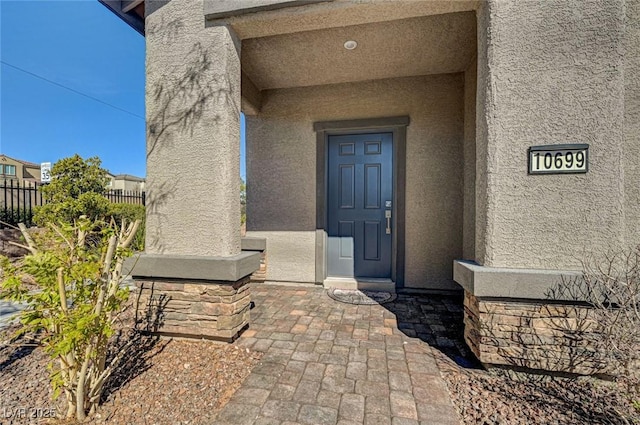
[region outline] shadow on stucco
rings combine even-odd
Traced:
[[[148,118],[147,133],[147,159],[161,148],[172,146],[175,141],[175,136],[185,133],[192,135],[197,123],[201,120],[206,107],[213,100],[227,99],[231,91],[230,84],[227,78],[222,75],[211,76],[209,72],[213,66],[212,59],[201,42],[196,42],[185,57],[184,63],[188,64],[185,70],[169,68],[160,83],[156,83],[148,88],[148,95],[155,105],[154,110]],[[178,28],[180,23],[174,23]],[[219,119],[216,115],[214,122]]]
[[[147,87],[147,98],[153,105],[147,117],[147,162],[154,161],[154,157],[171,155],[171,148],[165,153],[161,152],[182,141],[181,135],[187,135],[186,140],[193,135],[195,129],[201,125],[205,112],[209,113],[212,102],[222,102],[237,109],[230,97],[232,90],[227,76],[212,74],[213,60],[202,43],[196,42],[187,54],[180,67],[168,67],[164,72],[163,78]],[[147,233],[147,246],[157,253],[162,253],[167,250],[162,238],[163,228],[169,225],[165,211],[167,202],[180,197],[180,188],[186,184],[181,173],[188,172],[188,168],[174,174],[174,180],[156,183],[154,173],[149,173],[147,192],[147,216],[153,223],[154,233]],[[179,33],[184,24],[178,20],[167,22],[162,21],[147,31],[151,33],[162,31],[163,37],[170,37]],[[209,125],[216,125],[220,122],[218,114],[207,118]]]

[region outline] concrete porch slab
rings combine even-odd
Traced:
[[[396,283],[389,279],[367,279],[351,278],[329,277],[323,281],[324,288],[368,290],[375,291],[384,291],[394,293],[396,292]]]

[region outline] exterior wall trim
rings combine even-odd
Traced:
[[[176,279],[199,280],[225,282],[234,283],[251,274],[260,268],[260,253],[255,251],[244,251],[237,255],[226,257],[214,257],[158,254],[143,254],[127,259],[124,266],[124,275],[128,274],[135,278],[142,278],[147,279],[153,278]]]
[[[395,230],[392,245],[392,279],[395,283],[397,289],[404,287],[405,267],[405,221],[406,207],[405,203],[406,171],[406,128],[410,123],[410,118],[406,116],[317,122],[312,126],[316,132],[316,255],[316,273],[315,280],[316,284],[322,284],[327,276],[326,257],[326,205],[328,154],[328,139],[329,135],[389,132],[393,133],[393,202],[396,207],[393,219],[393,225]]]
[[[97,0],[101,3],[121,19],[132,28],[136,31],[143,36],[145,35],[145,20],[139,17],[129,9],[125,11],[122,6],[124,2],[119,1],[121,0]]]
[[[410,118],[407,116],[400,116],[396,117],[388,117],[364,119],[315,122],[313,126],[315,132],[334,130],[366,130],[393,127],[407,127],[410,123]]]
[[[475,297],[490,298],[500,298],[546,300],[562,301],[561,300],[551,296],[554,289],[562,282],[562,278],[573,278],[581,276],[581,272],[574,270],[515,269],[509,268],[499,268],[482,266],[472,261],[456,260],[453,264],[453,279],[468,292]],[[563,301],[577,301],[568,299]]]
[[[203,12],[206,19],[210,20],[226,18],[251,13],[270,11],[289,7],[304,6],[312,4],[325,2],[334,0],[242,0],[228,1],[224,2],[213,0],[205,0],[204,5]]]
[[[241,237],[241,251],[262,251],[266,250],[267,242],[266,238],[252,237]]]

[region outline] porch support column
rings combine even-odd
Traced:
[[[625,171],[623,167],[624,149],[624,72],[625,0],[606,0],[590,3],[588,8],[580,0],[561,0],[513,2],[490,0],[482,3],[478,15],[477,181],[476,259],[483,266],[537,269],[578,269],[584,253],[604,247],[621,247],[625,245],[624,204]],[[589,168],[586,174],[562,174],[528,175],[528,150],[532,145],[589,144]]]
[[[566,280],[580,276],[581,262],[589,254],[603,255],[608,249],[618,250],[638,241],[627,239],[625,212],[634,208],[625,197],[634,192],[638,181],[628,180],[640,158],[637,150],[625,141],[625,87],[627,55],[636,55],[637,47],[625,53],[625,40],[635,40],[635,35],[627,34],[637,17],[622,0],[603,0],[586,5],[580,0],[514,1],[489,0],[481,3],[478,12],[478,72],[476,114],[476,262],[454,262],[454,278],[465,290],[465,339],[481,362],[576,373],[603,372],[597,345],[591,344],[590,311],[574,297],[585,289],[566,288]],[[528,174],[528,150],[532,145],[589,144],[588,172],[577,174]],[[630,95],[637,100],[637,91],[632,89]]]
[[[142,293],[143,308],[153,307],[163,323],[147,323],[147,330],[164,333],[232,340],[247,323],[249,305],[248,276],[259,267],[259,253],[241,252],[240,221],[240,135],[239,130],[241,94],[240,42],[231,29],[225,26],[205,27],[202,0],[191,0],[187,2],[148,2],[146,27],[147,190],[145,253],[138,259],[132,272]]]

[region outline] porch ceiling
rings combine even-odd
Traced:
[[[445,73],[463,72],[476,53],[476,20],[474,12],[460,12],[349,26],[246,39],[242,41],[242,69],[259,90],[330,84],[390,78]],[[354,40],[359,44],[355,50],[346,50],[343,45],[348,40]]]

